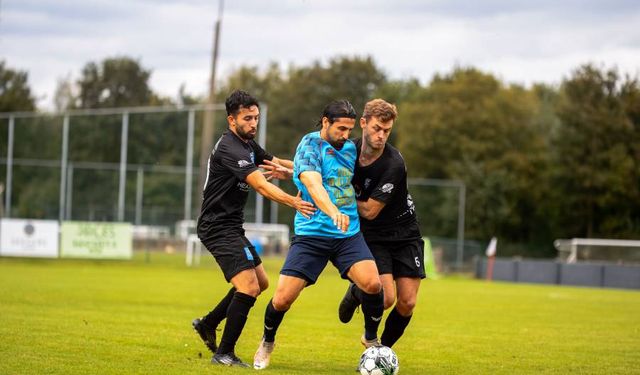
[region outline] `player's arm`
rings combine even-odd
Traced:
[[[363,219],[371,220],[375,219],[384,207],[385,203],[372,198],[370,198],[366,201],[357,201],[358,213]]]
[[[274,156],[272,160],[270,161],[281,166],[289,169],[293,169],[293,161],[286,159],[284,159],[278,158]]]
[[[312,203],[304,201],[300,197],[300,191],[296,197],[288,194],[276,186],[267,181],[267,180],[259,170],[256,170],[250,173],[246,178],[246,182],[258,193],[269,199],[291,207],[295,209],[308,219],[316,210]]]
[[[305,186],[313,201],[319,209],[332,219],[337,228],[344,232],[348,231],[349,225],[349,216],[340,212],[338,208],[331,200],[328,193],[325,189],[322,182],[322,177],[320,173],[315,171],[305,171],[299,174],[300,180]]]

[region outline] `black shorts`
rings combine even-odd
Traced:
[[[213,239],[209,239],[201,240],[208,251],[212,254],[222,271],[227,282],[236,275],[242,271],[255,268],[262,263],[261,259],[257,253],[255,248],[245,236],[241,235],[229,235],[229,236]]]
[[[417,223],[409,225],[380,231],[376,231],[375,235],[368,235],[365,231],[365,239],[375,259],[379,274],[392,274],[394,278],[402,277],[419,278],[424,279],[426,276],[424,265],[424,242],[421,237],[418,225]]]
[[[355,235],[350,237],[337,239],[328,237],[312,236],[294,236],[284,264],[279,274],[297,277],[306,280],[310,286],[315,283],[320,274],[324,270],[329,260],[338,269],[342,278],[346,279],[348,271],[353,264],[363,260],[372,260],[374,259],[360,231]]]

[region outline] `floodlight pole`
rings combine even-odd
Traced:
[[[212,151],[215,123],[215,114],[213,110],[208,109],[204,111],[204,121],[201,142],[199,169],[199,185],[203,190],[208,172],[208,168],[207,164],[210,152]],[[219,0],[219,6],[218,17],[215,23],[214,27],[213,46],[211,68],[211,72],[209,88],[208,103],[211,107],[215,102],[215,79],[219,45],[219,39],[223,10],[224,0]],[[202,195],[198,196],[202,199]]]

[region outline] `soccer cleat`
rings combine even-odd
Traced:
[[[343,298],[340,303],[338,312],[339,318],[342,323],[347,323],[351,320],[353,316],[355,311],[361,303],[354,294],[353,292],[356,287],[355,284],[350,284]]]
[[[228,366],[234,366],[248,368],[251,366],[249,364],[245,363],[232,352],[224,354],[215,354],[212,356],[211,363],[214,364],[218,364]]]
[[[377,337],[371,340],[368,340],[366,339],[364,333],[361,337],[361,341],[362,345],[366,348],[369,348],[375,346],[382,346],[380,341]]]
[[[275,342],[265,342],[264,337],[263,337],[257,350],[254,357],[254,363],[253,365],[254,369],[259,370],[265,369],[269,364],[270,360],[270,356],[273,351],[275,346]]]
[[[194,329],[198,334],[204,343],[211,352],[215,354],[217,349],[216,340],[216,333],[215,329],[205,324],[200,318],[193,319],[192,325]]]

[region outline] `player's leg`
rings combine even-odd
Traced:
[[[231,288],[218,304],[206,315],[202,318],[197,318],[193,320],[192,325],[210,351],[215,354],[217,349],[216,338],[216,330],[219,324],[226,318],[227,310],[236,290],[235,287],[231,287]]]
[[[269,365],[271,353],[273,352],[275,345],[275,336],[285,314],[300,294],[307,284],[306,280],[294,276],[280,275],[274,296],[267,304],[264,319],[264,330],[262,339],[254,356],[254,368],[259,370],[264,369]]]
[[[253,247],[245,237],[235,238],[232,244],[234,250],[230,256],[216,257],[226,278],[232,283],[236,290],[229,304],[226,314],[226,324],[216,353],[212,359],[212,363],[228,365],[235,365],[245,367],[249,366],[241,361],[234,353],[236,343],[246,323],[249,312],[253,306],[261,290],[256,268],[261,266],[261,260]]]
[[[396,284],[394,281],[393,275],[390,273],[380,274],[380,279],[382,284],[384,296],[384,310],[386,310],[393,306],[396,301]]]
[[[362,309],[365,322],[365,332],[362,339],[363,345],[368,346],[378,344],[377,332],[384,310],[384,299],[380,280],[377,267],[372,255],[361,233],[340,241],[340,246],[332,261],[340,271],[342,276],[351,280],[363,292],[361,297]]]
[[[416,302],[421,279],[426,277],[424,269],[424,242],[420,239],[415,239],[400,244],[393,250],[393,274],[395,278],[397,290],[397,300],[396,305],[386,318],[384,330],[381,339],[382,344],[391,348],[403,334],[411,319]]]
[[[377,269],[373,260],[363,260],[353,265],[347,275],[361,291],[361,300],[365,331],[361,342],[367,347],[379,344],[377,333],[379,325],[381,321],[384,310],[384,298],[382,288]]]
[[[384,297],[384,310],[393,305],[395,298],[395,284],[392,276],[393,264],[392,257],[387,246],[383,243],[369,242],[367,244],[375,260],[376,266],[380,275],[380,279],[383,287]],[[351,320],[356,309],[361,304],[363,291],[351,282],[339,306],[339,318],[344,324]]]
[[[421,279],[418,277],[413,278],[407,277],[400,277],[396,279],[396,284],[398,296],[396,304],[394,308],[389,314],[385,322],[385,327],[381,336],[381,343],[386,346],[392,347],[403,334],[411,319],[416,302]]]
[[[327,252],[325,248],[327,244],[320,240],[303,236],[296,236],[293,241],[282,269],[276,290],[273,297],[268,303],[265,311],[263,336],[258,348],[254,357],[254,368],[259,370],[266,368],[269,364],[271,354],[275,346],[275,336],[284,316],[306,285],[313,284],[326,265],[328,259]]]

